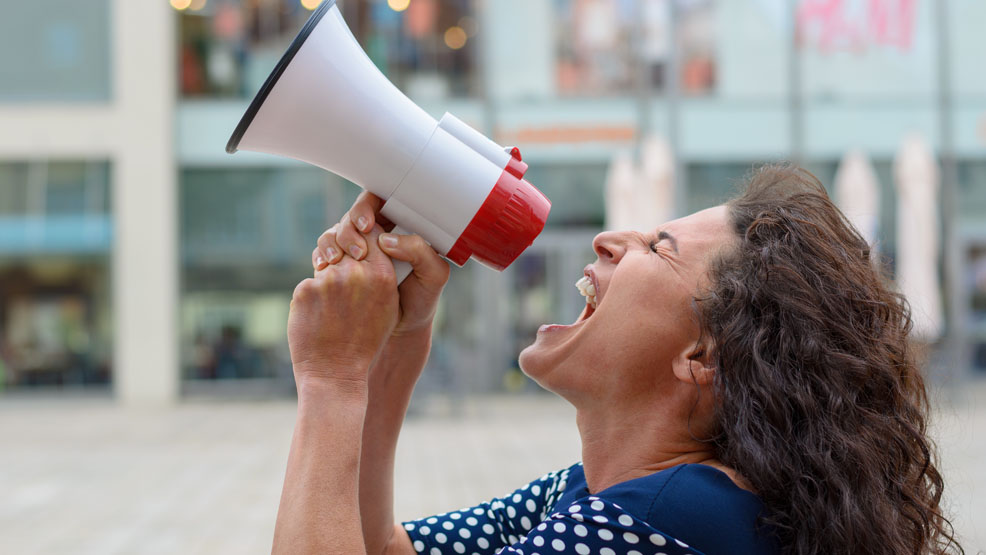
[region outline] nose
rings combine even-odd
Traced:
[[[598,234],[593,241],[593,248],[595,252],[600,260],[616,264],[625,254],[627,245],[625,232],[618,232],[611,231]]]

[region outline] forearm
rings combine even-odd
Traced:
[[[358,477],[360,462],[360,445],[367,404],[367,384],[356,382],[330,383],[298,383],[298,412],[275,529],[273,553],[328,553],[351,554],[364,552],[358,504]]]
[[[394,466],[397,441],[414,386],[428,358],[431,342],[431,331],[427,329],[419,333],[392,341],[381,355],[370,374],[369,406],[363,431],[362,451],[360,471],[360,507],[366,551],[372,555],[383,553],[394,531],[393,497],[394,487]]]

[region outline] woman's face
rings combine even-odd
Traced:
[[[659,226],[649,232],[603,232],[592,241],[598,259],[584,269],[595,286],[597,307],[593,310],[588,304],[574,325],[542,325],[535,342],[520,354],[520,364],[525,373],[544,387],[572,400],[588,396],[594,399],[615,397],[621,399],[674,385],[674,364],[688,364],[688,359],[701,355],[698,342],[700,331],[692,301],[707,282],[708,263],[716,252],[734,240],[726,207],[720,205]],[[572,276],[573,282],[582,276]]]

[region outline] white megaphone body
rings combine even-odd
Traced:
[[[372,63],[348,28],[334,0],[325,0],[314,12],[255,97],[227,144],[226,152],[233,153],[239,149],[276,154],[304,161],[342,176],[385,200],[381,213],[401,229],[421,235],[440,254],[460,266],[471,257],[497,270],[504,269],[526,249],[543,229],[551,205],[547,198],[523,178],[527,168],[517,149],[505,149],[450,114],[436,121],[397,89]],[[395,263],[400,283],[410,270],[406,263]]]

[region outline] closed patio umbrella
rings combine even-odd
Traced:
[[[941,335],[943,323],[938,266],[939,232],[939,171],[934,155],[925,140],[917,135],[909,135],[903,142],[894,161],[894,175],[897,193],[897,216],[896,275],[899,288],[912,305],[913,335],[916,339],[927,342],[936,341]]]
[[[630,152],[621,152],[615,155],[609,169],[605,186],[606,218],[605,229],[613,230],[651,231],[659,224],[672,218],[674,203],[674,182],[672,153],[667,141],[660,137],[652,136],[645,140],[641,149],[641,164],[636,165]]]
[[[628,229],[634,219],[634,191],[636,187],[637,173],[631,153],[624,150],[615,154],[609,166],[606,178],[604,194],[605,206],[605,230],[617,230]]]
[[[878,250],[877,240],[879,236],[880,209],[879,183],[869,157],[861,150],[851,150],[844,155],[835,177],[835,199],[838,206],[874,251]]]

